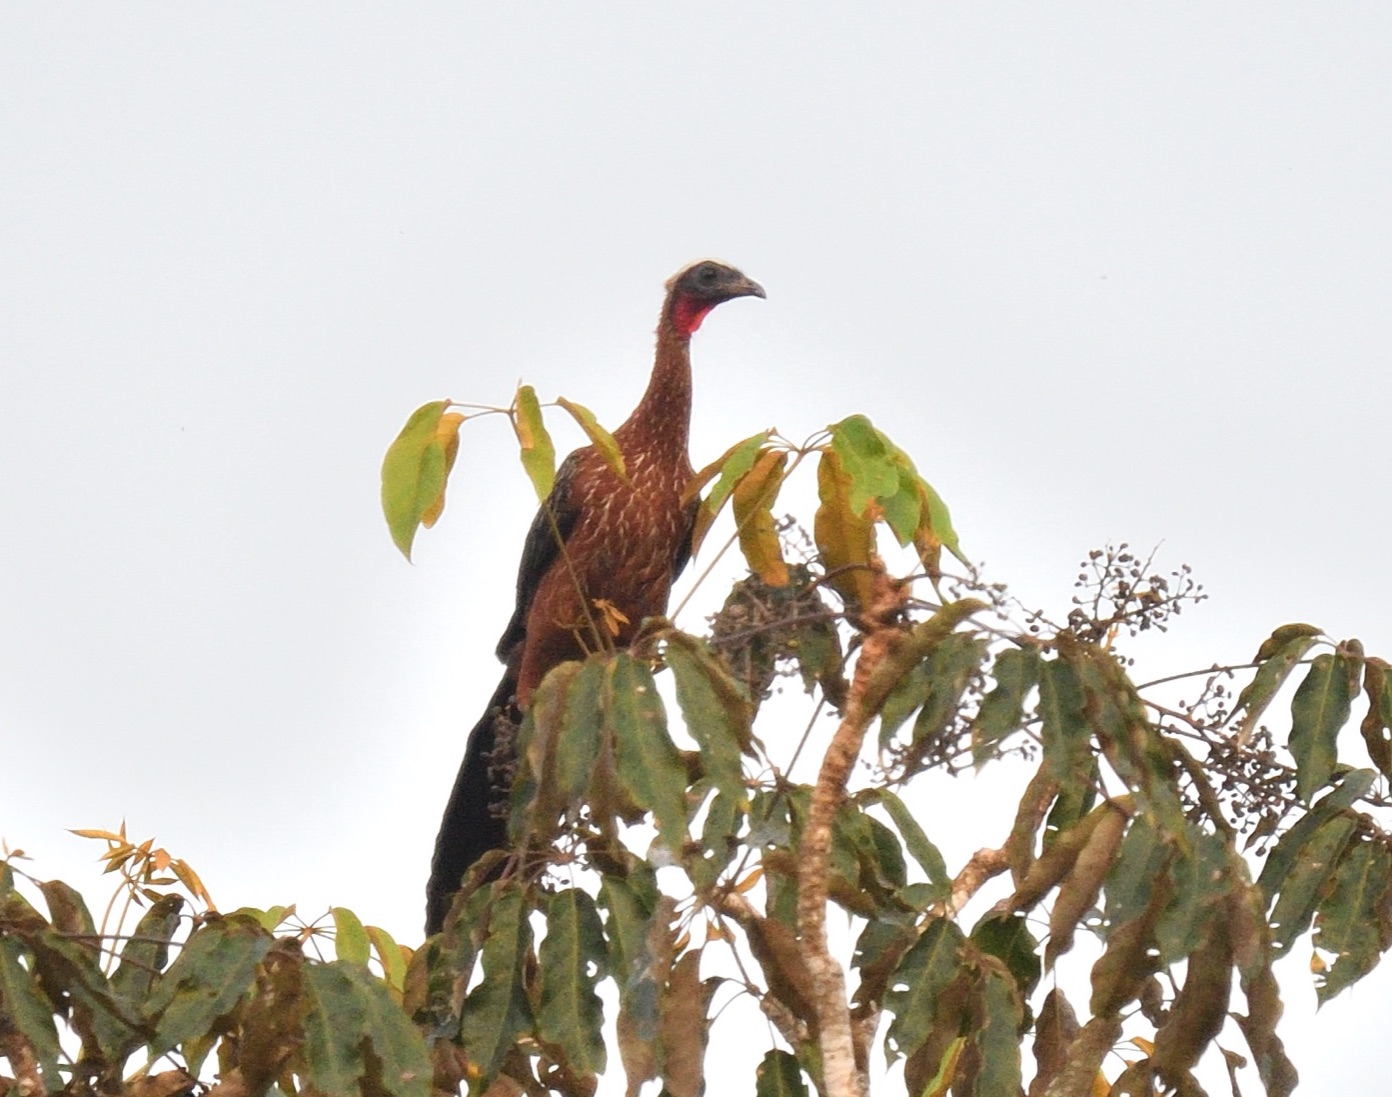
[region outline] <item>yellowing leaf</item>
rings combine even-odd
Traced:
[[[447,471],[446,449],[436,432],[449,404],[446,399],[425,404],[413,413],[385,454],[381,471],[381,499],[384,515],[394,542],[409,561],[415,535],[425,514],[442,497]]]
[[[764,870],[762,866],[756,866],[736,885],[735,889],[736,893],[744,894],[751,890],[763,878]]]
[[[835,450],[824,449],[817,470],[820,505],[814,518],[814,538],[831,585],[849,606],[868,605],[871,597],[871,579],[869,564],[875,548],[873,524],[869,519],[853,510],[850,504],[850,481]]]
[[[602,624],[607,634],[612,637],[618,637],[622,632],[624,626],[630,624],[630,619],[610,601],[606,599],[593,599],[592,604],[599,612]]]
[[[588,408],[559,396],[555,402],[574,418],[611,470],[622,479],[627,479],[624,457],[612,434],[600,425],[592,412]]]
[[[456,412],[447,412],[441,416],[435,431],[435,441],[442,445],[445,459],[444,468],[444,481],[441,482],[438,494],[429,504],[422,513],[420,524],[426,528],[431,528],[438,520],[444,508],[445,502],[445,485],[453,468],[459,447],[459,428],[466,418],[463,414]]]
[[[356,915],[348,908],[336,907],[331,910],[335,926],[335,951],[338,959],[366,966],[370,953],[370,940],[364,927]]]
[[[1094,1077],[1091,1088],[1091,1097],[1107,1097],[1111,1092],[1112,1086],[1103,1072],[1099,1070]]]
[[[1154,1050],[1154,1043],[1151,1041],[1142,1037],[1133,1037],[1130,1042],[1135,1046],[1148,1055],[1152,1054]]]
[[[732,492],[736,483],[749,472],[761,448],[768,439],[770,432],[764,431],[742,441],[729,449],[721,458],[698,473],[684,491],[684,498],[694,498],[705,483],[719,472],[719,479],[699,508],[692,535],[692,555],[696,553],[722,507]]]
[[[532,482],[539,500],[545,501],[551,491],[555,477],[555,449],[543,421],[539,401],[531,385],[520,385],[517,391],[513,409],[512,422],[521,448],[520,457],[525,470]]]
[[[782,482],[787,460],[787,451],[763,449],[759,453],[750,471],[735,484],[732,493],[732,504],[741,549],[750,567],[767,584],[774,587],[785,587],[789,580],[788,567],[782,556],[780,543],[771,508]]]

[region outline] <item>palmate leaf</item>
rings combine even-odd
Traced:
[[[937,578],[939,554],[944,547],[966,564],[947,507],[936,491],[920,476],[911,459],[862,415],[855,415],[830,426],[832,447],[849,479],[849,506],[854,513],[865,517],[872,501],[902,546],[913,542],[929,575]]]
[[[644,1083],[658,1075],[661,1000],[673,967],[675,952],[675,900],[661,895],[639,941],[637,951],[632,953],[628,978],[620,983],[620,1009],[616,1024],[616,1038],[628,1085],[628,1097],[636,1097]]]

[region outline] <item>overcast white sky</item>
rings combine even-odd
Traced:
[[[497,677],[491,650],[508,613],[516,555],[534,504],[500,419],[467,426],[449,509],[408,566],[391,546],[377,508],[379,458],[410,410],[433,397],[505,403],[519,378],[588,404],[612,427],[625,416],[645,381],[663,279],[693,257],[721,255],[764,283],[769,300],[728,305],[698,335],[693,459],[700,466],[735,439],[772,424],[794,438],[861,410],[909,450],[951,504],[965,548],[1029,602],[1063,609],[1080,554],[1114,538],[1193,564],[1213,600],[1180,620],[1163,668],[1246,659],[1274,624],[1305,619],[1392,656],[1392,598],[1386,578],[1392,190],[1392,10],[1385,5],[846,4],[206,5],[85,3],[0,8],[0,689],[5,785],[0,834],[37,857],[40,874],[91,879],[93,848],[63,830],[128,822],[195,864],[222,906],[342,903],[414,944],[433,833],[468,729]],[[1366,1090],[1384,1067],[1392,977],[1373,976],[1315,1019],[1302,960],[1287,960],[1288,1039],[1310,1095]]]

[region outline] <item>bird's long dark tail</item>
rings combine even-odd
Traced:
[[[426,935],[439,932],[463,876],[476,861],[490,851],[507,847],[506,810],[513,756],[513,735],[521,720],[515,703],[516,673],[510,668],[504,675],[485,712],[468,737],[465,755],[442,819],[435,846],[427,890]]]

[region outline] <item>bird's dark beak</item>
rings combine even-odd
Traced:
[[[748,278],[742,278],[729,287],[727,291],[730,298],[745,296],[753,296],[766,299],[766,293],[761,285]]]

